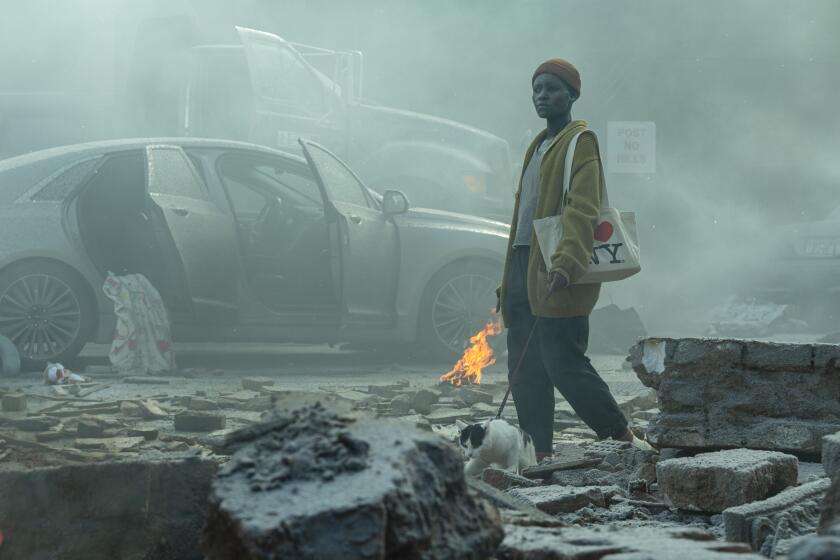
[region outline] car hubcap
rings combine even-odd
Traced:
[[[491,319],[492,311],[491,307],[495,301],[495,282],[486,276],[475,274],[464,274],[452,278],[439,289],[433,301],[432,314],[432,322],[435,335],[448,347],[455,352],[463,350],[469,338],[485,327],[486,322]]]
[[[76,295],[68,285],[57,277],[45,274],[32,274],[16,279],[0,296],[0,331],[14,343],[21,355],[31,359],[49,359],[60,354],[68,348],[76,338],[81,327],[81,307]]]

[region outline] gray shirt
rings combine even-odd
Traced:
[[[513,246],[529,246],[533,232],[533,222],[538,201],[540,166],[544,155],[550,146],[553,138],[546,138],[538,147],[533,154],[523,175],[519,203],[518,221]]]

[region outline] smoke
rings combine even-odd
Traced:
[[[656,173],[636,175],[607,172],[607,180],[613,205],[637,212],[643,249],[643,274],[620,284],[605,287],[603,300],[639,307],[651,331],[701,330],[704,312],[730,292],[748,292],[761,264],[773,250],[780,224],[824,219],[839,205],[838,122],[834,102],[840,81],[836,30],[840,21],[840,5],[830,0],[740,0],[623,2],[600,0],[463,0],[342,1],[337,0],[130,2],[88,0],[66,3],[5,1],[0,33],[5,56],[0,57],[0,92],[7,97],[23,89],[44,92],[63,90],[100,98],[103,107],[116,102],[118,88],[137,88],[148,106],[165,97],[167,74],[150,73],[140,86],[124,78],[138,40],[137,28],[151,20],[183,29],[175,36],[215,37],[218,43],[235,40],[234,24],[275,32],[288,40],[330,48],[365,52],[365,96],[382,104],[441,116],[488,130],[508,140],[516,161],[541,125],[530,104],[530,74],[539,62],[560,55],[580,67],[584,88],[572,116],[585,119],[600,137],[604,154],[608,148],[607,124],[612,121],[653,121],[657,128]],[[119,135],[119,123],[101,123],[96,112],[81,111],[53,136],[63,143]],[[37,147],[41,119],[21,120],[0,110],[5,122],[0,137],[0,155],[13,140],[23,151]],[[147,133],[169,134],[165,123],[153,123]],[[126,112],[142,111],[143,102],[124,107]]]

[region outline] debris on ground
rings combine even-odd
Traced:
[[[432,559],[486,558],[495,551],[503,535],[498,511],[469,492],[463,472],[463,462],[454,447],[437,437],[398,420],[356,420],[316,405],[267,418],[271,430],[248,431],[257,437],[243,445],[222,468],[213,486],[210,515],[204,532],[206,558],[213,560],[244,558],[355,559],[407,558]]]
[[[657,390],[661,413],[650,422],[648,438],[660,447],[700,450],[743,447],[815,455],[821,453],[822,437],[840,430],[840,403],[835,396],[840,393],[840,345],[782,344],[743,340],[699,339],[649,339],[638,344],[630,351],[633,367],[642,383]]]

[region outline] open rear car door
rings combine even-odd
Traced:
[[[238,316],[238,291],[240,276],[239,248],[233,216],[223,211],[210,199],[206,186],[181,148],[169,145],[151,145],[146,147],[146,183],[149,196],[159,211],[171,235],[173,245],[183,269],[196,321],[234,321]]]

